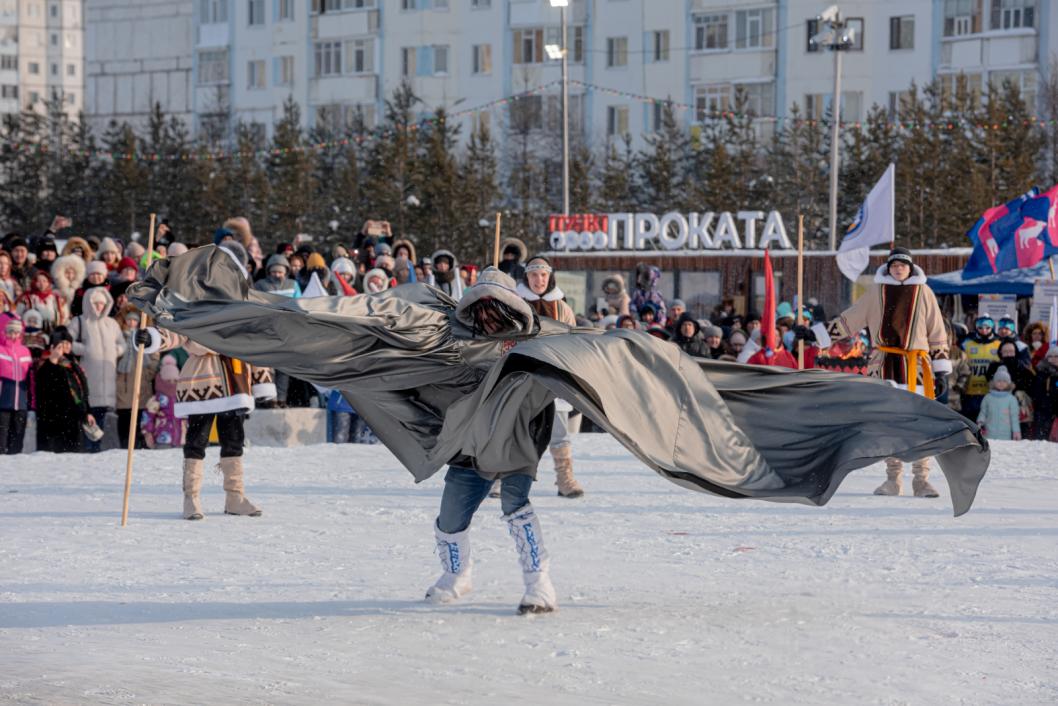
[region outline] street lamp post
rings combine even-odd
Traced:
[[[834,81],[831,105],[831,137],[829,207],[829,250],[835,250],[837,246],[837,199],[839,160],[839,128],[841,113],[841,84],[843,52],[853,45],[855,30],[847,27],[847,23],[841,19],[838,8],[835,4],[827,9],[816,19],[827,26],[810,40],[814,43],[826,47],[834,54]]]
[[[561,42],[559,50],[561,55],[562,111],[562,138],[563,146],[562,169],[563,201],[563,214],[568,216],[570,211],[569,196],[569,135],[568,112],[568,58],[566,9],[569,0],[550,0],[550,6],[560,8]]]

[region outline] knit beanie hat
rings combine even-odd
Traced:
[[[184,243],[174,242],[168,246],[167,253],[168,257],[173,257],[184,254],[188,251],[188,247]]]
[[[737,331],[732,332],[729,339],[732,344],[746,344],[747,338],[744,332],[736,330]]]
[[[1006,367],[1001,365],[998,368],[993,378],[993,382],[1011,383],[1012,379],[1010,374]]]
[[[895,262],[905,262],[909,267],[913,265],[913,261],[911,253],[907,248],[901,247],[894,247],[889,253],[886,264],[888,272],[888,266]]]
[[[108,271],[105,263],[99,260],[94,260],[86,264],[86,272],[85,270],[86,277],[96,273],[106,275]]]
[[[713,337],[713,336],[722,338],[723,334],[722,329],[719,327],[714,325],[710,325],[702,328],[703,336],[706,338]]]

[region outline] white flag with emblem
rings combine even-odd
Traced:
[[[880,179],[872,189],[858,211],[856,218],[845,235],[838,249],[837,260],[838,267],[847,278],[855,282],[869,264],[869,251],[871,246],[892,243],[895,239],[895,164],[890,164]]]

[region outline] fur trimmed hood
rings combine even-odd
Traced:
[[[878,284],[897,285],[925,285],[927,279],[923,270],[917,265],[912,265],[912,271],[910,276],[902,282],[897,280],[888,274],[888,264],[882,264],[876,271],[874,282]]]
[[[506,338],[525,335],[532,332],[535,316],[529,304],[519,295],[515,281],[508,275],[491,266],[483,270],[476,284],[466,289],[456,309],[457,319],[471,329],[475,328],[475,321],[467,310],[471,305],[485,299],[495,299],[510,308],[519,319],[516,330],[487,336],[491,338]]]
[[[70,237],[67,241],[62,251],[63,256],[72,254],[74,249],[78,247],[82,248],[82,257],[85,263],[94,259],[94,252],[87,240],[79,237]]]
[[[556,285],[552,289],[541,296],[536,294],[523,282],[518,282],[516,288],[517,294],[526,301],[535,301],[539,300],[550,301],[559,301],[565,298],[563,291]]]
[[[402,246],[406,247],[410,253],[409,260],[413,265],[418,262],[418,260],[415,246],[409,239],[403,238],[397,240],[392,243],[392,249],[394,257],[396,257],[396,251]]]
[[[55,287],[63,292],[73,292],[82,286],[86,275],[86,263],[80,256],[69,254],[58,257],[52,264],[50,270]],[[70,283],[62,273],[69,268],[73,269],[75,273],[74,281]]]

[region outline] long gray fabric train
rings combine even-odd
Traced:
[[[412,284],[370,295],[292,299],[251,290],[241,266],[224,250],[210,245],[152,265],[143,282],[129,289],[130,300],[155,318],[156,322],[218,352],[341,391],[417,481],[423,481],[449,462],[493,472],[534,471],[548,440],[553,399],[565,399],[617,439],[643,463],[679,486],[729,497],[826,504],[847,473],[893,456],[906,461],[935,455],[947,480],[956,517],[968,511],[991,459],[988,445],[976,425],[943,405],[871,378],[817,370],[792,371],[691,358],[675,347],[639,331],[576,329],[529,315],[518,332],[494,336],[476,332],[458,317],[460,304],[429,285]]]

